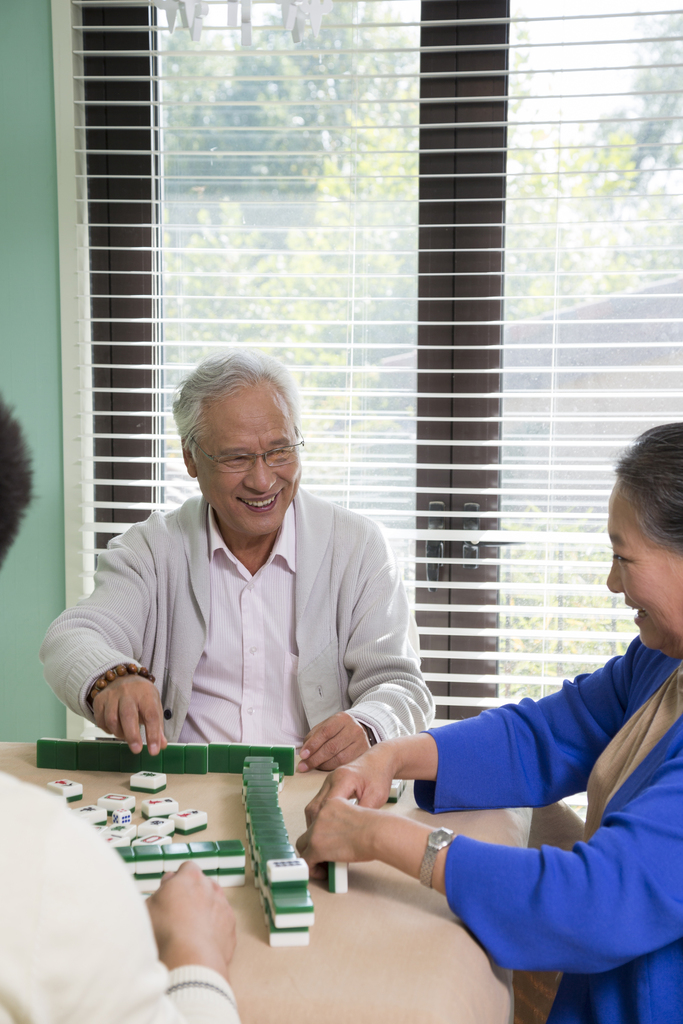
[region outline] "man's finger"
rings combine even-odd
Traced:
[[[119,738],[124,738],[119,711],[119,700],[117,695],[109,695],[105,693],[103,697],[103,729],[107,732]]]
[[[165,746],[162,721],[161,706],[156,691],[152,694],[148,695],[147,699],[140,705],[140,717],[145,728],[145,733],[148,748],[153,757]]]
[[[139,753],[142,749],[142,739],[139,724],[139,713],[138,702],[133,696],[124,693],[120,697],[118,703],[118,713],[124,738],[133,753]]]
[[[325,744],[314,754],[307,759],[308,768],[315,768],[326,770],[348,763],[363,751],[360,747],[356,748],[355,736],[348,737],[343,735],[335,736]],[[327,768],[328,764],[332,766]]]
[[[343,721],[335,721],[336,715],[335,718],[330,719],[316,727],[311,731],[305,740],[300,753],[300,757],[304,760],[308,760],[312,754],[316,753],[322,745],[332,739],[345,729]]]

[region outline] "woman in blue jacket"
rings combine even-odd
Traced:
[[[683,424],[669,424],[643,433],[620,459],[610,504],[608,528],[614,554],[607,586],[633,608],[639,633],[626,652],[597,671],[565,682],[561,690],[535,703],[527,699],[417,736],[382,743],[329,777],[307,811],[309,830],[298,842],[315,875],[324,861],[383,860],[444,892],[451,907],[503,968],[564,971],[548,1024],[663,1024],[683,1020],[683,577]],[[415,797],[421,807],[432,812],[512,806],[545,806],[587,788],[589,801],[585,837],[569,851],[546,845],[539,850],[495,846],[371,809],[384,805],[392,778],[416,779]],[[357,795],[359,807],[347,802]]]

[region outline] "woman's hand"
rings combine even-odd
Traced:
[[[337,769],[326,778],[319,792],[306,807],[306,823],[310,826],[328,800],[340,797],[346,800],[356,797],[361,807],[378,808],[386,804],[393,778],[435,780],[438,766],[438,753],[435,741],[427,732],[414,736],[380,742],[354,761]]]
[[[391,742],[376,745],[354,761],[334,770],[325,780],[319,792],[307,806],[305,810],[307,825],[312,825],[324,804],[331,799],[340,798],[348,800],[355,796],[360,806],[379,808],[386,803],[393,778],[394,762],[394,752],[391,748]]]
[[[309,828],[297,841],[297,848],[301,856],[308,862],[310,875],[314,878],[325,878],[327,861],[356,862],[373,860],[376,856],[375,835],[386,815],[378,811],[357,806],[339,797],[328,797]]]
[[[349,863],[378,860],[392,866],[414,878],[418,878],[428,839],[435,826],[423,823],[388,812],[357,806],[339,797],[329,797],[320,809],[312,825],[297,841],[297,849],[308,864],[311,878],[325,879],[329,860]],[[445,894],[444,872],[448,848],[437,853],[432,880],[432,887]]]

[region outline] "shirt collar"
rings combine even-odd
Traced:
[[[296,573],[296,528],[294,503],[292,502],[286,512],[266,565],[270,564],[277,555],[282,558],[291,572]],[[214,509],[209,506],[209,549],[210,561],[218,550],[222,550],[230,560],[239,567],[239,561],[226,545],[217,524]]]

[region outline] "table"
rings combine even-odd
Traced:
[[[248,864],[246,887],[225,890],[237,918],[238,944],[231,975],[243,1024],[457,1024],[509,1024],[511,997],[511,973],[496,966],[450,911],[444,897],[382,863],[350,865],[348,895],[329,894],[323,883],[312,881],[309,888],[316,908],[310,947],[275,949],[268,946],[262,913]],[[181,807],[194,807],[209,812],[209,828],[194,839],[246,839],[240,776],[209,774],[205,776],[169,775],[166,793],[179,801]],[[489,810],[440,814],[437,823],[478,839],[509,845],[526,846],[530,818],[525,810]],[[304,807],[321,786],[325,774],[314,772],[287,778],[279,800],[292,842],[305,828]],[[55,770],[35,767],[35,745],[26,743],[0,743],[0,770],[41,787],[58,776]],[[67,776],[84,785],[83,803],[92,803],[108,791],[128,792],[128,777],[118,773],[72,771]],[[411,784],[397,804],[386,806],[384,813],[397,813],[429,823],[436,819],[415,806]],[[133,822],[142,820],[138,809]]]

